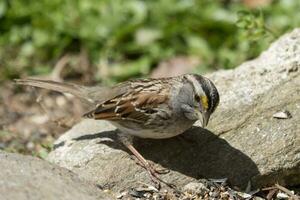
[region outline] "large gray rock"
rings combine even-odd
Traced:
[[[165,180],[171,182],[180,187],[199,178],[228,178],[233,185],[245,187],[250,180],[254,186],[268,185],[277,182],[286,185],[293,185],[300,184],[300,58],[300,28],[282,37],[257,59],[245,63],[233,70],[221,71],[208,75],[216,84],[221,96],[221,101],[218,109],[212,117],[208,130],[201,129],[196,125],[181,136],[163,140],[150,140],[136,139],[134,144],[145,158],[163,167],[170,169],[171,173],[161,176]],[[47,157],[50,161],[73,171],[83,178],[111,188],[116,191],[137,185],[141,182],[151,183],[147,173],[130,158],[130,153],[117,141],[115,128],[105,121],[84,120],[75,126],[56,141],[56,149]],[[275,119],[272,114],[288,109],[292,117],[285,119]]]
[[[69,171],[42,160],[28,156],[24,156],[16,154],[0,152],[0,199],[3,200],[38,200],[42,199],[47,200],[58,200],[56,199],[71,200],[77,199],[96,200],[101,199],[106,200],[110,200],[114,198],[106,194],[94,185],[85,181],[79,179],[77,175]]]

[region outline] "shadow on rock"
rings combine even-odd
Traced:
[[[233,147],[223,139],[220,138],[208,130],[197,127],[193,127],[185,133],[174,138],[157,140],[135,138],[134,145],[141,154],[147,159],[159,164],[168,169],[179,172],[183,174],[197,179],[204,178],[213,178],[217,179],[222,178],[228,178],[230,183],[237,186],[245,187],[250,179],[254,176],[259,174],[257,166],[249,157]],[[75,140],[88,140],[98,138],[107,138],[116,141],[118,140],[115,131],[108,131],[95,134],[84,135],[74,139]],[[112,148],[123,150],[131,154],[120,142],[104,141],[100,143],[104,143]]]

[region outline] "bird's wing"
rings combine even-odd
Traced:
[[[129,82],[130,86],[125,90],[121,92],[116,96],[108,100],[97,105],[95,109],[85,114],[84,116],[89,118],[111,120],[127,120],[141,122],[147,122],[151,115],[159,111],[157,108],[162,104],[167,102],[169,99],[169,94],[170,88],[164,86],[158,81],[145,82],[145,80],[141,81]]]

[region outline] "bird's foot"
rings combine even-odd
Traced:
[[[170,183],[165,181],[158,176],[161,174],[166,174],[170,172],[170,170],[164,168],[158,169],[153,167],[153,165],[152,165],[147,162],[148,163],[144,166],[141,167],[143,167],[147,170],[153,183],[154,183],[156,188],[159,189],[161,188],[161,183],[162,183],[173,189],[176,189],[177,191],[176,185]]]

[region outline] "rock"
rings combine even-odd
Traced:
[[[220,107],[212,118],[208,128],[221,138],[225,139],[232,147],[240,150],[243,154],[248,156],[255,164],[258,173],[252,177],[250,174],[255,174],[253,168],[242,165],[240,170],[251,170],[244,173],[234,173],[239,175],[234,178],[233,182],[238,183],[246,183],[246,179],[241,180],[246,177],[250,178],[254,186],[270,185],[277,182],[283,185],[296,185],[300,183],[300,108],[300,75],[299,71],[289,72],[290,68],[295,66],[300,67],[300,29],[297,29],[292,32],[283,36],[277,41],[265,52],[257,59],[243,64],[235,70],[216,72],[210,76],[216,83],[220,91],[221,98]],[[289,110],[289,116],[283,120],[273,118],[273,114],[281,110]],[[231,173],[231,177],[235,176]]]
[[[134,144],[144,157],[160,166],[170,169],[170,173],[162,176],[164,180],[181,187],[200,178],[212,178],[217,179],[228,178],[229,182],[244,189],[250,182],[253,187],[273,184],[277,182],[283,185],[295,185],[300,184],[300,78],[299,70],[289,70],[300,68],[300,28],[292,32],[283,36],[258,58],[243,64],[234,70],[220,71],[207,75],[215,82],[221,96],[221,101],[219,107],[212,117],[207,130],[200,128],[197,124],[185,133],[178,137],[161,140],[150,140],[136,139]],[[59,138],[56,142],[56,149],[50,153],[48,160],[61,166],[69,169],[81,177],[116,191],[134,187],[141,182],[151,184],[148,174],[130,158],[130,154],[117,139],[115,128],[107,122],[90,120],[84,120]],[[291,114],[292,118],[281,120],[273,118],[273,114],[281,110],[288,110]]]
[[[42,160],[33,157],[20,155],[11,153],[5,153],[0,151],[0,200],[23,200],[28,199],[32,200],[39,199],[62,199],[66,200],[77,199],[84,199],[89,200],[104,199],[111,200],[113,197],[105,193],[94,185],[85,181],[79,179],[77,175],[69,171]]]

